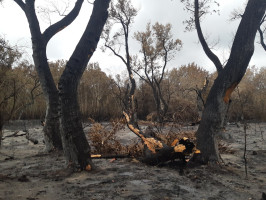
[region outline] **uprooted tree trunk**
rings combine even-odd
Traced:
[[[201,162],[205,163],[212,162],[219,162],[220,158],[216,138],[220,130],[224,120],[230,100],[230,96],[241,80],[245,73],[254,51],[254,42],[257,30],[264,15],[266,7],[266,4],[264,0],[249,0],[234,39],[229,59],[225,67],[217,66],[218,76],[214,83],[208,96],[200,125],[196,134],[197,138],[197,147],[201,152],[197,159]],[[194,1],[198,4],[198,0]],[[195,26],[199,26],[199,20],[197,25]]]

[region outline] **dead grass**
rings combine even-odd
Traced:
[[[220,141],[218,144],[219,152],[221,154],[234,154],[235,153],[235,149],[234,151],[233,149],[228,147],[228,145]]]
[[[92,154],[104,154],[102,155],[118,154],[127,153],[127,148],[120,143],[117,139],[115,134],[116,134],[118,130],[124,129],[124,124],[119,120],[113,120],[108,126],[104,126],[101,124],[96,122],[91,119],[90,120],[92,123],[92,127],[89,131],[88,135],[91,142],[92,148]]]

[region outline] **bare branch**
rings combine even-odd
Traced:
[[[223,69],[222,65],[218,57],[212,52],[207,43],[203,35],[200,24],[199,15],[199,4],[198,0],[195,0],[195,16],[194,14],[195,20],[195,24],[199,39],[200,42],[202,46],[205,53],[208,57],[214,64],[216,68],[218,73],[220,73]]]
[[[105,47],[106,47],[111,50],[114,54],[116,56],[120,58],[125,65],[127,65],[127,63],[125,59],[119,54],[116,52],[114,48],[106,44],[105,43]]]
[[[69,5],[69,1],[65,2],[63,0],[63,2],[65,5],[63,9],[59,8],[59,6],[55,3],[57,3],[56,1],[52,1],[51,4],[54,10],[50,10],[50,12],[52,12],[56,13],[60,16],[66,16],[66,14],[64,14],[68,11]]]
[[[57,33],[65,28],[69,25],[75,20],[78,15],[84,0],[77,0],[75,5],[73,9],[62,19],[56,23],[50,26],[45,30],[43,34],[45,41],[46,45],[52,37]]]
[[[200,21],[206,14],[211,14],[215,13],[219,14],[219,9],[209,9],[211,8],[210,4],[216,4],[219,8],[219,4],[217,1],[207,0],[201,0],[199,3],[199,17]],[[194,15],[195,11],[195,5],[192,0],[181,0],[181,1],[185,6],[184,10],[185,10]],[[185,30],[186,31],[191,31],[195,29],[195,21],[194,17],[190,17],[189,19],[183,21],[183,24],[186,25]]]
[[[86,1],[90,4],[94,4],[94,2],[90,2],[89,0]]]
[[[25,10],[25,3],[21,0],[14,0],[21,8],[24,12]]]
[[[265,51],[266,51],[266,45],[264,41],[264,34],[266,31],[266,27],[264,27],[264,29],[261,28],[264,23],[265,23],[266,19],[266,14],[265,14],[260,23],[260,27],[258,29],[260,37],[260,42]]]
[[[137,72],[139,71],[132,69],[133,72],[139,76],[139,78],[147,83],[149,83],[144,76],[140,75],[141,74]]]
[[[258,32],[259,31],[260,38],[260,42],[265,51],[266,51],[266,45],[264,41],[264,37],[263,32],[259,26]]]

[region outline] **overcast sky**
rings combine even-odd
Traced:
[[[190,32],[184,32],[185,28],[182,22],[189,17],[189,14],[183,10],[183,6],[179,0],[131,0],[139,10],[139,12],[132,27],[131,36],[137,31],[144,31],[147,23],[149,22],[153,23],[157,22],[165,24],[172,23],[174,37],[183,41],[183,47],[181,51],[177,53],[175,59],[168,64],[168,69],[194,62],[200,66],[212,72],[215,70],[214,66],[204,53],[201,46],[198,42],[196,31]],[[239,21],[229,22],[230,13],[235,9],[242,7],[245,0],[239,0],[235,1],[229,0],[220,0],[220,15],[207,15],[202,23],[202,29],[205,35],[208,36],[208,40],[214,42],[219,40],[219,44],[215,48],[215,52],[223,63],[227,60],[233,37],[239,23]],[[28,47],[29,57],[31,56],[31,39],[28,24],[25,15],[17,5],[12,0],[5,0],[4,3],[0,8],[0,34],[6,38],[13,45],[25,46]],[[79,16],[72,24],[52,38],[48,45],[47,54],[49,60],[65,59],[69,58],[83,32],[91,14],[92,6],[85,1]],[[107,51],[104,54],[99,47],[103,44],[100,42],[97,49],[90,62],[98,62],[103,71],[113,75],[120,73],[126,70],[120,60],[114,56],[111,52]],[[266,66],[265,59],[265,52],[260,45],[256,45],[255,52],[249,65],[256,65],[257,67]],[[130,49],[133,55],[138,53],[139,45],[131,38],[130,43]],[[42,30],[46,28],[48,24],[40,21]],[[36,3],[44,1],[36,0]]]

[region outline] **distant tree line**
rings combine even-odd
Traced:
[[[46,108],[45,100],[41,90],[38,77],[32,64],[25,60],[21,59],[21,52],[8,44],[8,42],[1,38],[0,50],[2,55],[0,61],[1,67],[0,71],[1,81],[1,105],[0,109],[1,119],[5,120],[16,119],[44,119]],[[197,121],[199,117],[197,103],[197,90],[203,87],[206,78],[210,82],[205,93],[203,95],[203,100],[205,100],[210,89],[217,74],[208,72],[194,63],[191,63],[166,71],[161,87],[163,97],[169,101],[169,107],[164,120],[169,121],[174,121],[180,123],[187,123]],[[119,76],[113,77],[109,76],[102,71],[98,63],[93,63],[88,65],[81,79],[78,91],[78,97],[83,120],[91,118],[97,121],[105,121],[116,118],[122,117],[122,99],[128,83],[128,79],[123,79]],[[233,94],[232,99],[232,103],[229,110],[229,121],[238,121],[244,118],[249,120],[266,121],[266,67],[258,68],[254,66],[248,69],[246,74],[236,90]],[[156,107],[152,89],[147,82],[140,79],[136,91],[136,96],[138,107],[138,118],[144,120],[156,120]],[[53,62],[49,62],[50,69],[56,83],[57,84],[66,64],[65,60],[58,60]]]

